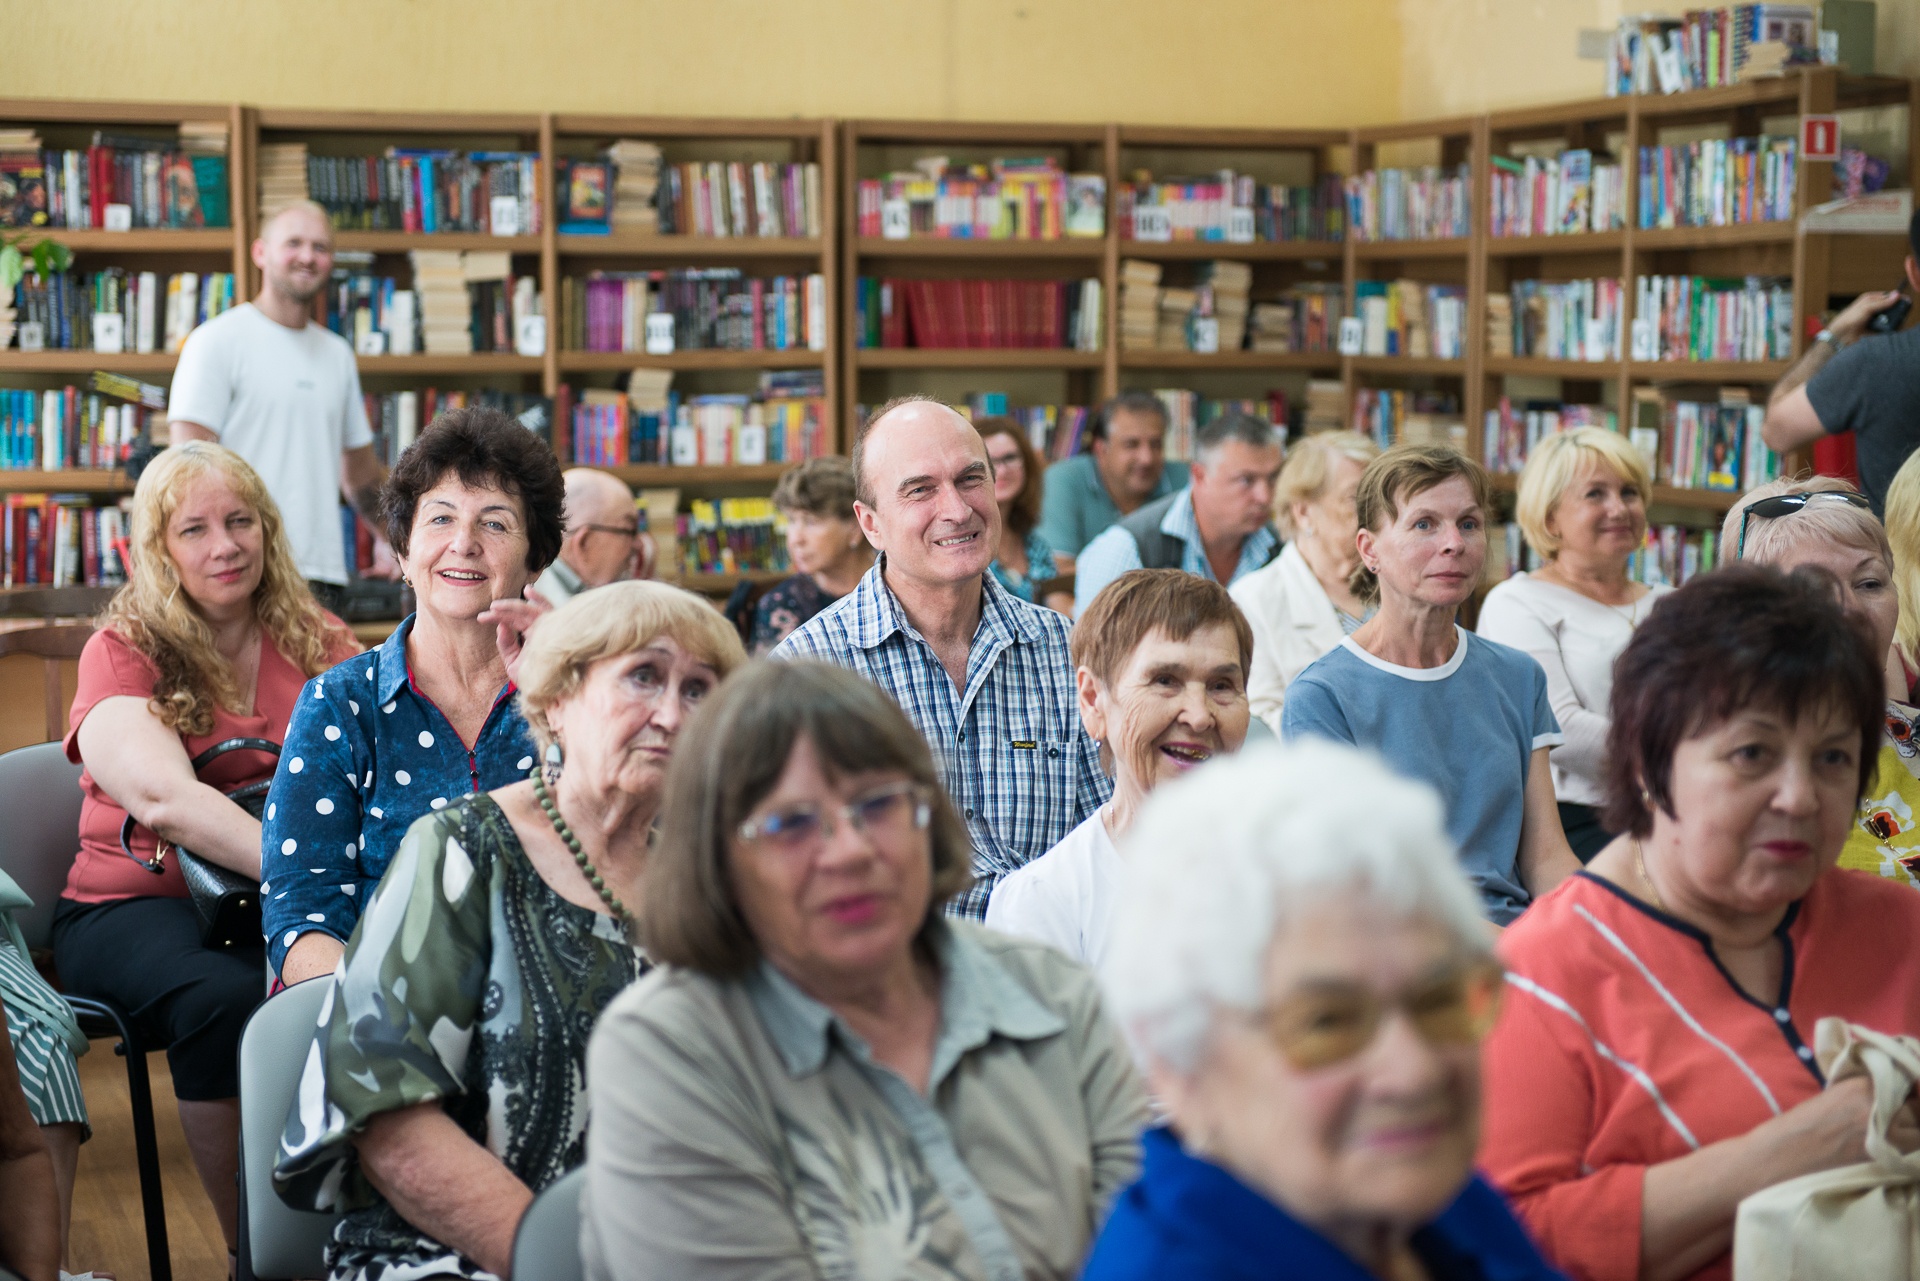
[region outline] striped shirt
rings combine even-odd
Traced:
[[[929,742],[944,784],[968,824],[976,883],[949,907],[954,914],[980,920],[999,879],[1048,851],[1108,799],[1112,788],[1078,716],[1067,621],[1061,614],[1016,599],[989,575],[982,575],[982,614],[970,647],[964,690],[957,690],[936,653],[909,620],[885,582],[883,554],[854,590],[799,628],[772,652],[776,659],[818,659],[857,671],[887,690]]]

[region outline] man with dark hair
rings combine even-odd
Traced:
[[[999,545],[1000,519],[986,447],[968,420],[935,399],[914,395],[883,405],[863,427],[852,450],[856,520],[879,557],[857,587],[795,630],[772,652],[775,659],[819,659],[855,670],[887,690],[929,742],[948,791],[967,822],[976,882],[949,909],[979,920],[998,879],[1045,853],[1107,801],[1112,788],[1079,717],[1066,618],[1013,596],[987,571]]]
[[[1060,558],[1070,563],[1090,541],[1123,517],[1187,484],[1187,463],[1165,461],[1166,410],[1160,401],[1148,391],[1127,391],[1104,405],[1093,423],[1090,452],[1057,462],[1047,469],[1039,531]]]
[[[1862,293],[1827,325],[1772,391],[1762,433],[1768,446],[1783,453],[1809,446],[1827,433],[1854,432],[1860,482],[1876,516],[1884,516],[1885,493],[1894,475],[1920,441],[1920,326],[1884,336],[1868,332],[1868,322],[1900,301],[1900,289]],[[1920,212],[1915,213],[1909,227],[1910,252],[1904,264],[1907,287],[1920,293]]]
[[[1270,520],[1274,488],[1284,457],[1281,437],[1270,424],[1246,414],[1229,413],[1207,422],[1195,434],[1196,454],[1188,487],[1139,508],[1089,543],[1077,561],[1075,613],[1082,613],[1102,588],[1128,570],[1140,568],[1177,568],[1227,585],[1269,563],[1279,551],[1282,543]]]

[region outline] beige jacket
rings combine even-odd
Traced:
[[[1278,734],[1287,687],[1306,667],[1340,644],[1344,636],[1335,607],[1293,542],[1289,542],[1274,562],[1234,584],[1229,592],[1251,625],[1254,647],[1248,690],[1251,711]]]

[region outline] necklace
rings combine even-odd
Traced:
[[[554,829],[573,856],[583,875],[618,920],[624,925],[631,926],[633,918],[630,912],[607,886],[585,853],[581,843],[559,812],[557,806],[549,792],[540,767],[536,766],[529,773],[538,802]]]
[[[1663,912],[1667,910],[1656,886],[1649,875],[1644,859],[1644,851],[1641,841],[1636,837],[1633,841],[1638,873],[1641,879],[1650,891],[1654,906]]]

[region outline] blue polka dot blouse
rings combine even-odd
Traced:
[[[379,883],[410,824],[462,796],[498,788],[525,778],[534,761],[534,746],[510,684],[502,689],[474,747],[469,750],[437,707],[411,682],[405,644],[414,623],[410,616],[377,650],[352,658],[306,683],[292,716],[262,822],[263,919],[270,960],[276,972],[299,934],[317,930],[347,941],[374,886]]]

